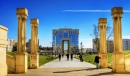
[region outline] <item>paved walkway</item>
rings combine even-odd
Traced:
[[[79,60],[74,58],[71,62],[71,60],[68,60],[68,62],[66,57],[61,58],[61,61],[57,60],[59,59],[52,61],[54,62],[50,62],[40,67],[41,68],[69,68],[67,67],[72,68],[78,67],[83,68],[95,68],[95,65],[93,65],[89,63],[84,62],[80,62]]]
[[[72,60],[74,61],[69,60],[68,62],[66,59],[66,57],[65,57],[60,60],[62,61],[60,61],[57,59],[42,66],[37,69],[29,69],[27,73],[23,74],[9,74],[9,76],[112,76],[110,75],[119,76],[130,76],[130,74],[115,74],[111,72],[111,69],[95,69],[95,65],[90,64],[86,62],[80,62],[79,60],[75,59]]]

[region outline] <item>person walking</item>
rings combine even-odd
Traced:
[[[79,57],[81,62],[83,62],[82,54],[80,54]]]
[[[99,67],[99,60],[100,58],[98,53],[95,57],[94,63],[95,61],[96,65],[96,69],[100,68]]]
[[[71,60],[73,60],[73,54],[71,52]]]
[[[59,57],[58,55],[59,58],[59,62],[61,59],[61,54],[59,54]]]
[[[69,53],[66,54],[67,58],[67,62],[69,59]]]
[[[64,57],[64,53],[62,53],[62,59]]]

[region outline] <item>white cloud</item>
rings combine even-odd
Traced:
[[[82,41],[83,47],[84,48],[88,48],[92,47],[92,39],[90,38],[79,38],[79,48],[81,48],[80,42],[81,43]]]
[[[64,10],[61,12],[111,12],[111,10]],[[130,10],[123,10],[123,12],[130,12]]]
[[[122,39],[130,39],[130,36],[122,36]]]

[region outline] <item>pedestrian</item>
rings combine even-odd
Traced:
[[[100,58],[98,53],[95,57],[94,63],[95,61],[96,65],[97,70],[99,67],[99,60]]]
[[[83,62],[82,54],[80,54],[79,57],[81,62]]]
[[[63,59],[64,55],[62,52],[62,57]]]
[[[71,60],[73,60],[73,54],[71,52]]]
[[[59,54],[59,57],[58,55],[59,58],[59,62],[61,59],[61,54]]]
[[[67,62],[69,59],[69,53],[66,54],[67,58]]]

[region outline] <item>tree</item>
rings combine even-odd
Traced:
[[[91,32],[90,35],[91,36],[93,37],[93,41],[96,48],[97,52],[99,52],[100,47],[99,49],[100,44],[99,37],[100,33],[99,26],[93,25],[94,29],[93,30],[93,35]],[[113,35],[113,31],[112,27],[109,26],[109,23],[106,27],[106,35],[108,37],[106,37],[108,41]]]

